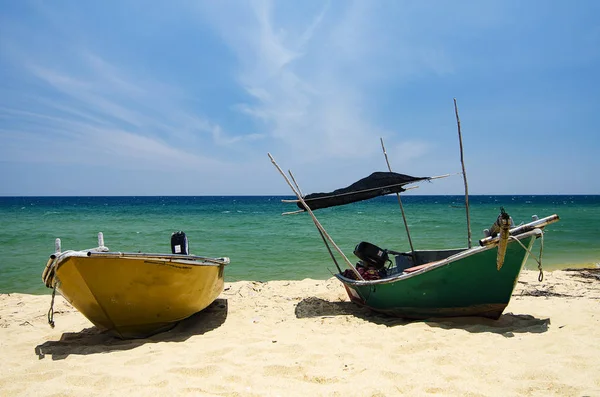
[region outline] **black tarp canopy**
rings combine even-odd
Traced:
[[[399,193],[405,191],[403,185],[425,180],[432,179],[429,177],[417,177],[391,172],[375,172],[367,177],[363,178],[356,182],[345,188],[338,189],[328,193],[315,193],[307,195],[303,198],[311,210],[343,205],[365,200],[393,193]],[[299,208],[305,210],[303,203],[299,202],[297,204]]]

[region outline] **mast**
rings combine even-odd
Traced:
[[[416,266],[417,263],[416,260],[416,256],[413,245],[411,237],[404,210],[400,195],[401,194],[397,193],[396,194],[401,211],[410,247],[411,251],[411,254],[413,258],[413,262]],[[382,148],[389,171],[392,172],[392,171],[384,144],[383,138],[380,138]]]
[[[463,152],[463,147],[460,121],[458,111],[456,98],[454,98],[454,104],[455,112],[457,123],[460,151],[460,157],[465,190],[465,196],[466,214],[467,226],[468,244],[468,248],[472,248],[471,237],[470,214],[469,210],[468,189],[467,177],[465,168]]]
[[[296,189],[290,180],[285,174],[276,162],[272,155],[269,152],[268,155],[272,163],[277,169],[298,199],[302,204],[311,217],[314,223],[318,230],[322,233],[322,237],[330,242],[336,250],[342,257],[345,261],[348,266],[354,273],[358,280],[365,280],[358,271],[352,264],[342,251],[333,240],[325,230],[314,214],[310,207],[306,203],[300,192],[300,189]]]

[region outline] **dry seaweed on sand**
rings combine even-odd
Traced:
[[[571,275],[583,278],[596,280],[600,281],[600,268],[568,268],[563,270],[566,272],[576,273]]]

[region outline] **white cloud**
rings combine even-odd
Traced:
[[[466,142],[468,158],[480,160],[500,135],[521,139],[531,148],[541,142],[547,151],[556,150],[538,130],[564,128],[552,121],[550,109],[569,109],[572,121],[583,120],[576,131],[593,131],[595,100],[593,72],[598,59],[598,29],[575,8],[552,5],[537,13],[537,5],[500,2],[437,2],[307,1],[293,4],[271,1],[174,2],[163,12],[126,2],[104,7],[85,2],[49,6],[33,1],[14,14],[0,15],[0,155],[4,161],[78,164],[178,172],[180,166],[210,180],[209,168],[219,169],[219,177],[226,175],[240,191],[259,188],[244,175],[251,171],[264,190],[270,187],[266,152],[272,152],[283,164],[315,179],[342,177],[347,181],[383,164],[378,138],[385,137],[395,171],[428,175],[454,171],[458,168],[451,98],[456,95],[470,112],[464,119],[477,137]],[[134,26],[118,16],[105,23],[113,8],[123,14],[139,7]],[[510,163],[526,167],[534,160],[518,157]],[[561,168],[556,157],[544,170]],[[589,132],[580,142],[596,141]],[[486,186],[490,185],[484,174],[478,178]],[[580,145],[579,152],[594,145]]]

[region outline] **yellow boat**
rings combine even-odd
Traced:
[[[57,291],[98,328],[108,330],[122,338],[141,338],[170,329],[180,321],[202,310],[211,304],[223,290],[224,282],[223,276],[224,268],[230,261],[227,257],[213,258],[189,255],[187,249],[187,239],[182,231],[172,235],[172,254],[156,254],[111,252],[104,246],[103,235],[99,232],[97,248],[79,251],[60,251],[60,239],[56,239],[56,252],[50,256],[42,275],[45,285],[53,290],[51,307],[47,317],[53,327],[53,301]],[[184,238],[180,245],[174,240]]]

